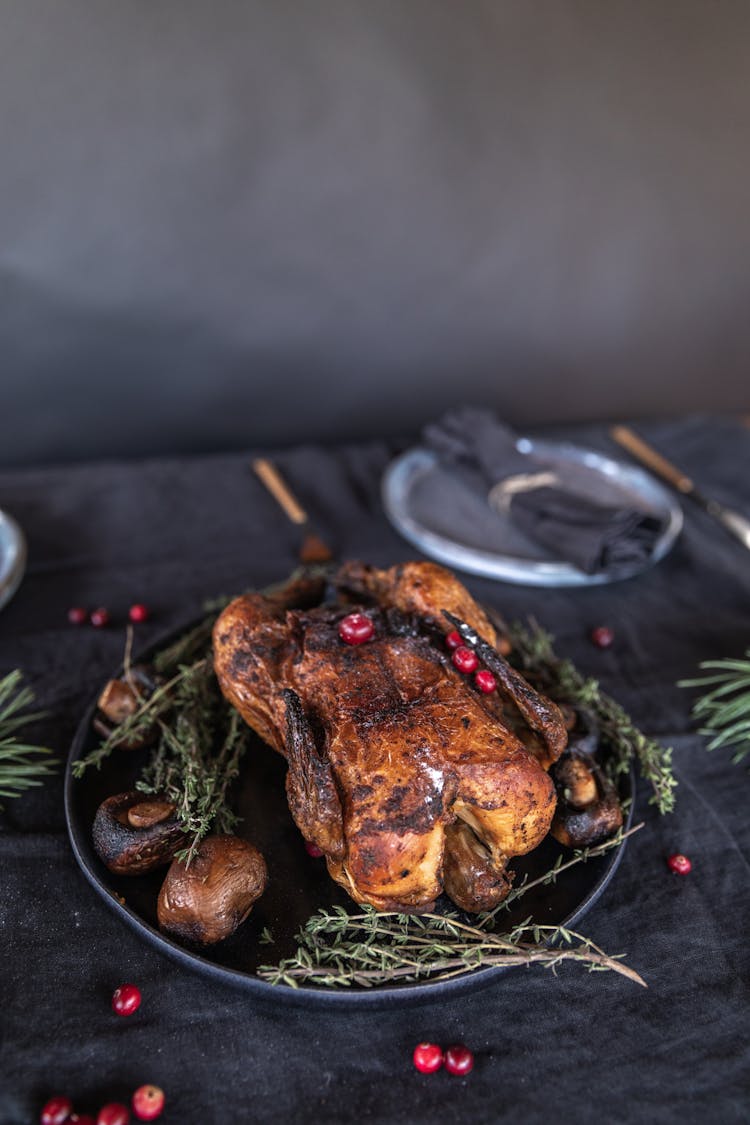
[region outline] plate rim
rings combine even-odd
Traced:
[[[0,610],[8,603],[17,591],[25,572],[27,557],[27,544],[25,536],[18,522],[4,510],[0,508],[0,534],[4,529],[9,532],[8,538],[10,544],[9,559],[5,571],[0,566]]]
[[[395,986],[382,985],[369,988],[327,988],[318,985],[293,987],[264,981],[253,973],[217,964],[195,951],[185,948],[152,926],[126,903],[122,903],[97,869],[104,867],[93,849],[90,824],[87,829],[75,814],[75,787],[83,780],[73,777],[73,766],[80,756],[89,737],[96,708],[97,693],[78,724],[66,760],[64,782],[64,809],[67,831],[73,854],[86,879],[108,906],[149,945],[190,970],[245,990],[259,1001],[280,1002],[303,1007],[337,1009],[366,1007],[372,1010],[424,1004],[442,996],[459,996],[490,986],[508,973],[523,966],[486,966],[446,980],[426,980]],[[599,900],[621,864],[628,838],[607,855],[607,863],[600,876],[570,914],[557,924],[570,929]],[[629,801],[623,826],[626,831],[632,826],[636,799],[636,779],[633,764],[623,776],[627,783],[624,799]],[[135,659],[141,661],[189,629],[190,621],[181,628],[172,630],[145,646]],[[120,664],[113,675],[123,673]]]
[[[423,446],[413,446],[395,457],[385,469],[381,482],[381,499],[387,516],[397,531],[424,554],[458,570],[519,585],[545,587],[569,587],[601,585],[631,578],[655,565],[671,550],[683,527],[684,515],[679,503],[660,482],[640,468],[614,459],[598,451],[572,443],[522,437],[515,442],[520,453],[554,453],[609,477],[624,478],[663,504],[666,522],[647,561],[620,568],[614,571],[589,575],[566,561],[525,559],[517,555],[505,555],[468,546],[428,528],[409,515],[405,508],[405,500],[409,487],[417,477],[425,475],[438,464],[437,454]]]

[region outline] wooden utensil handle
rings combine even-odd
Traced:
[[[252,466],[257,475],[291,521],[296,524],[302,524],[307,522],[307,515],[294,496],[276,468],[267,459],[253,459]]]
[[[610,431],[612,438],[650,469],[659,474],[681,492],[690,493],[694,489],[693,481],[685,474],[663,457],[626,426],[615,426]]]

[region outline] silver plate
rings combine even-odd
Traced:
[[[657,562],[670,550],[682,528],[683,516],[678,501],[652,477],[640,469],[577,446],[521,437],[516,444],[519,451],[529,456],[529,471],[550,468],[588,498],[602,503],[639,508],[662,523],[651,553],[643,562],[591,575],[562,560],[550,556],[545,549],[525,538],[509,519],[490,506],[487,496],[475,490],[460,474],[440,465],[434,452],[420,447],[409,450],[389,464],[382,481],[382,495],[385,511],[396,529],[424,554],[458,570],[523,585],[556,587],[598,585],[631,577]],[[462,526],[476,527],[476,533],[457,538],[454,514],[460,511]],[[440,506],[433,499],[440,494]]]
[[[24,572],[26,561],[26,543],[20,526],[9,516],[0,509],[0,609],[6,604],[16,591],[20,583]]]

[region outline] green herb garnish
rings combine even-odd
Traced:
[[[53,752],[47,748],[29,744],[20,740],[19,733],[23,728],[43,717],[41,713],[28,713],[27,709],[34,703],[34,695],[29,687],[22,685],[22,673],[17,669],[0,678],[0,797],[19,797],[28,788],[42,785],[44,778],[55,772],[54,761],[43,760]]]
[[[699,665],[699,669],[712,672],[708,676],[681,681],[677,685],[683,688],[710,688],[694,703],[691,714],[693,719],[700,724],[699,733],[710,739],[706,748],[712,750],[727,747],[735,749],[732,760],[736,765],[750,753],[750,648],[745,654],[747,659],[722,659],[706,661]]]
[[[201,841],[210,831],[231,832],[239,821],[229,805],[229,788],[239,772],[239,764],[251,734],[236,712],[223,698],[213,671],[210,617],[156,655],[154,669],[169,678],[144,699],[136,712],[117,727],[85,757],[73,764],[73,775],[79,779],[91,766],[99,767],[120,744],[156,728],[157,740],[135,785],[136,789],[147,794],[158,794],[175,805],[177,818],[190,840],[176,857],[191,862]],[[129,636],[123,675],[129,677]],[[187,657],[194,657],[191,663],[179,663]],[[131,679],[132,688],[138,693],[138,685]]]
[[[135,679],[130,679],[130,654],[133,630],[128,630],[123,674],[142,701],[138,709],[86,755],[73,764],[73,775],[78,779],[92,766],[98,769],[117,747],[156,729],[158,739],[134,787],[147,794],[159,794],[176,806],[176,816],[191,841],[176,857],[189,863],[208,831],[230,832],[239,821],[229,805],[229,790],[239,771],[241,758],[253,734],[223,697],[213,671],[212,628],[220,610],[230,603],[231,597],[220,597],[206,604],[206,617],[155,654],[152,661],[154,672],[164,679],[148,697],[144,696]],[[296,589],[302,602],[321,595],[328,568],[313,566],[296,569],[286,581],[268,587],[262,592],[270,599]]]
[[[595,715],[608,752],[604,764],[612,775],[627,773],[633,761],[637,762],[641,774],[650,784],[653,792],[650,801],[663,814],[674,811],[676,780],[672,771],[672,750],[649,738],[637,728],[622,707],[602,691],[596,679],[584,677],[570,660],[559,658],[554,651],[551,637],[533,621],[528,628],[518,624],[511,625],[508,630],[513,649],[510,660],[518,663],[519,668],[537,686],[555,701],[586,708]]]
[[[537,924],[528,919],[505,933],[495,930],[496,917],[506,902],[490,912],[477,915],[472,924],[457,912],[412,915],[393,912],[379,912],[367,905],[354,915],[341,907],[316,912],[297,935],[299,946],[294,955],[274,965],[261,965],[256,975],[272,984],[284,984],[294,988],[307,984],[331,987],[367,987],[424,980],[446,980],[481,968],[539,964],[553,969],[569,959],[583,964],[591,971],[613,970],[646,987],[644,981],[635,971],[622,964],[619,956],[609,956],[589,939],[562,926]],[[578,851],[566,863],[560,859],[548,873],[512,891],[515,901],[536,885],[554,882],[561,871],[621,846],[625,838],[641,828],[640,824],[597,847]]]

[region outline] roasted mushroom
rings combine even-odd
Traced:
[[[187,838],[175,815],[175,805],[163,800],[147,797],[135,789],[106,799],[98,808],[93,824],[93,841],[96,852],[109,870],[118,875],[139,875],[170,863],[177,851],[186,844]]]
[[[566,846],[578,848],[595,845],[604,841],[621,827],[623,822],[622,809],[615,788],[590,754],[574,751],[566,751],[550,771],[557,791],[558,801],[550,831],[556,840]]]
[[[615,788],[597,763],[595,757],[599,744],[600,730],[594,714],[586,708],[570,708],[570,732],[567,750],[550,770],[558,796],[556,812],[550,830],[556,840],[566,846],[578,848],[595,845],[604,841],[621,827],[623,822],[622,808]]]
[[[153,694],[157,684],[149,669],[143,666],[137,665],[131,668],[127,676],[110,680],[105,686],[97,702],[98,709],[93,721],[94,728],[105,738],[109,738],[119,726],[134,716],[143,703]],[[121,749],[132,750],[140,749],[151,744],[157,731],[156,724],[150,724],[137,733],[125,736],[118,741],[118,745]]]
[[[213,835],[203,840],[189,866],[184,861],[174,860],[163,883],[157,906],[158,921],[162,929],[182,940],[208,945],[225,939],[248,917],[253,905],[265,889],[267,882],[266,864],[260,852],[247,841],[231,835]]]

